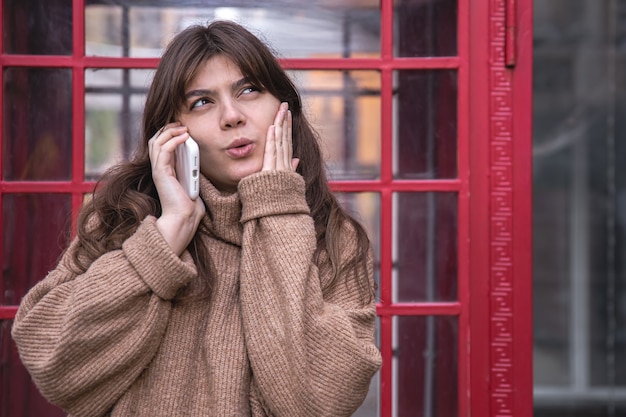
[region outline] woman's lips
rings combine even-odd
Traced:
[[[226,151],[229,156],[233,158],[242,158],[246,157],[251,154],[254,148],[254,143],[249,140],[245,139],[237,139],[230,144]]]

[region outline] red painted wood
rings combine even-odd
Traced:
[[[380,260],[381,303],[384,308],[392,304],[392,247],[393,243],[392,228],[392,192],[388,189],[382,189],[381,193]],[[393,127],[392,123],[393,81],[392,69],[388,66],[381,69],[381,180],[386,183],[391,183],[393,178],[393,166],[392,162],[393,154],[392,143]],[[380,316],[381,336],[380,345],[383,363],[380,373],[380,417],[392,417],[393,399],[393,351],[392,316],[383,314]],[[381,59],[386,64],[393,62],[393,2],[389,0],[381,0]]]
[[[488,140],[478,138],[489,138],[489,120],[487,116],[489,88],[488,72],[489,68],[489,32],[489,1],[471,3],[469,22],[470,43],[469,60],[469,95],[470,107],[468,121],[472,145],[469,149],[471,179],[470,186],[469,238],[471,243],[469,249],[470,256],[469,271],[469,289],[471,300],[469,307],[470,316],[469,320],[471,332],[468,341],[470,364],[469,378],[471,390],[469,401],[470,416],[490,417],[489,394],[489,358],[490,335],[488,326],[489,314],[488,298],[489,292],[488,216],[489,146]]]
[[[460,308],[458,316],[458,402],[459,416],[480,415],[470,412],[470,394],[472,390],[470,382],[470,310],[471,295],[470,286],[470,200],[470,136],[469,126],[470,104],[470,81],[469,83],[471,46],[470,39],[470,3],[465,1],[458,1],[458,20],[457,41],[459,64],[458,72],[457,135],[457,175],[460,182],[460,187],[458,195],[458,232],[457,245],[458,257],[457,261],[458,285],[458,301]]]
[[[87,193],[92,191],[95,185],[95,182],[81,182],[60,181],[56,182],[50,181],[34,181],[30,182],[22,181],[13,181],[9,182],[5,181],[0,183],[0,192],[5,193],[70,193],[74,192]]]
[[[0,128],[0,187],[3,185],[3,160],[4,162],[3,151],[4,147],[2,144],[4,134],[3,129]],[[4,34],[0,33],[0,77],[4,77]],[[0,112],[0,118],[4,119],[4,81],[0,82]],[[0,189],[0,237],[3,236],[3,223],[2,219],[3,207],[3,191]],[[14,312],[4,312],[0,306],[0,319],[12,319],[14,316]],[[0,32],[4,29],[2,27],[4,20],[4,8],[0,2]],[[2,239],[0,239],[0,266],[4,265],[3,261],[4,252],[2,245]],[[2,276],[0,271],[0,294],[4,293],[4,286]],[[4,315],[8,315],[5,318]],[[2,126],[3,122],[0,125]]]
[[[460,65],[458,57],[417,57],[415,58],[305,58],[299,59],[295,58],[281,59],[280,61],[284,68],[291,70],[311,70],[315,69],[332,70],[422,69],[456,69]],[[107,68],[154,69],[158,64],[158,58],[103,57],[45,56],[39,56],[34,62],[31,55],[12,54],[3,57],[6,66],[51,67],[96,68]]]
[[[506,30],[505,34],[506,38],[505,43],[505,65],[511,68],[515,66],[517,62],[517,10],[517,0],[506,0],[505,10],[506,16]]]
[[[397,180],[388,181],[378,180],[371,180],[331,181],[330,184],[333,190],[346,192],[367,191],[376,191],[387,190],[392,192],[415,191],[420,191],[424,192],[428,191],[447,192],[459,191],[462,186],[461,180],[452,179],[450,180],[421,180],[417,181]]]
[[[377,311],[378,315],[383,315],[404,316],[408,315],[415,316],[442,315],[459,315],[463,308],[461,302],[452,302],[448,303],[440,302],[423,302],[419,303],[395,303],[387,305],[380,303],[377,306]]]
[[[17,311],[17,306],[0,306],[0,320],[4,320],[6,319],[11,320],[14,318]]]
[[[517,0],[513,13],[507,13],[508,0],[492,0],[471,9],[471,27],[472,39],[470,84],[474,101],[470,111],[471,136],[488,139],[474,142],[470,150],[472,175],[471,188],[471,289],[471,352],[470,356],[471,408],[473,415],[505,417],[532,415],[532,290],[531,237],[532,133],[531,122],[532,70],[532,0]],[[516,63],[512,68],[507,60],[507,17],[516,16],[515,22],[508,22],[525,35],[516,37]]]
[[[531,416],[533,412],[533,307],[532,279],[533,275],[532,258],[532,141],[533,31],[533,0],[516,0],[516,57],[515,76],[512,84],[514,106],[513,134],[515,139],[513,143],[513,153],[515,157],[513,168],[514,194],[514,221],[513,231],[515,238],[512,247],[515,259],[513,309],[514,313],[513,334],[514,341],[513,362],[516,366],[514,374],[515,394],[513,405],[515,416]]]

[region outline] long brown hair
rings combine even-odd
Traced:
[[[105,173],[96,192],[80,213],[78,221],[78,246],[73,258],[74,262],[81,271],[85,271],[94,260],[108,251],[121,248],[123,241],[131,235],[146,216],[151,215],[158,217],[161,213],[161,207],[152,178],[147,142],[160,129],[169,122],[175,121],[184,103],[184,92],[204,62],[217,55],[227,56],[238,66],[242,74],[253,84],[263,88],[282,102],[288,102],[293,118],[293,152],[300,160],[297,171],[303,176],[306,186],[306,198],[314,221],[317,243],[316,258],[327,252],[334,275],[326,290],[337,282],[337,277],[345,272],[361,270],[359,274],[350,275],[360,277],[358,284],[370,302],[373,296],[373,289],[366,274],[369,243],[367,235],[361,225],[343,210],[328,185],[324,164],[316,134],[303,114],[300,95],[292,82],[269,49],[258,38],[238,24],[226,21],[216,21],[206,26],[194,26],[186,29],[175,37],[164,52],[147,95],[143,118],[142,139],[134,156],[128,161],[115,166]],[[200,236],[204,231],[199,230],[190,243],[189,250],[204,281],[204,288],[210,292],[213,277],[211,260]],[[347,223],[355,233],[357,247],[354,262],[339,269],[341,250],[340,235],[345,229]]]

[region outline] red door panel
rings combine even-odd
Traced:
[[[251,1],[194,3],[153,1],[148,9],[132,1],[106,2],[78,0],[0,0],[0,54],[2,125],[0,140],[1,277],[0,282],[0,416],[62,415],[40,397],[20,363],[9,330],[21,296],[51,268],[68,241],[77,212],[101,171],[133,147],[143,94],[171,21],[186,25],[196,18],[237,16],[257,25],[283,53],[282,63],[297,80],[325,141],[333,185],[344,203],[360,216],[374,242],[379,289],[378,338],[384,362],[367,400],[356,416],[527,416],[532,414],[531,241],[531,140],[532,0],[347,0],[312,2]],[[297,17],[302,29],[289,32],[289,23]],[[284,25],[271,24],[280,15]],[[315,43],[305,35],[318,33]]]

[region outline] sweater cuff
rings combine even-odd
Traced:
[[[309,214],[310,210],[305,197],[305,182],[301,175],[294,172],[282,171],[262,171],[243,178],[239,183],[238,189],[242,205],[241,223],[262,217],[285,214]]]
[[[186,285],[198,274],[190,254],[186,250],[180,258],[173,252],[156,227],[156,218],[148,215],[139,226],[136,232],[124,242],[122,248],[129,262],[154,293],[161,298],[167,300],[173,299],[179,289]]]

